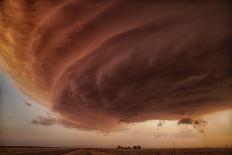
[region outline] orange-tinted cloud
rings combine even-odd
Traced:
[[[178,1],[113,1],[76,0],[58,1],[29,1],[25,0],[13,1],[5,1],[0,2],[2,20],[0,30],[1,37],[0,44],[1,49],[0,53],[1,59],[14,79],[20,84],[24,92],[32,96],[60,114],[60,121],[67,125],[85,129],[110,130],[119,126],[123,123],[138,122],[154,119],[163,119],[173,120],[191,117],[198,117],[204,114],[232,107],[232,77],[231,28],[231,3],[227,1],[206,1],[202,2]]]

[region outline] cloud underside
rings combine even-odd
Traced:
[[[3,22],[0,27],[5,31],[0,31],[2,37],[1,41],[3,52],[0,53],[9,72],[21,86],[26,93],[41,101],[46,105],[60,114],[59,120],[68,126],[84,129],[108,131],[116,129],[125,123],[140,122],[153,119],[168,120],[178,120],[184,118],[198,117],[202,115],[232,107],[232,63],[231,40],[231,13],[230,9],[231,3],[224,1],[185,2],[181,1],[172,2],[142,1],[82,1],[69,0],[65,1],[33,1],[1,2]]]

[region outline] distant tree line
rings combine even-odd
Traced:
[[[139,149],[143,148],[139,145],[137,145],[132,147],[128,146],[129,147],[123,147],[119,145],[118,147],[117,145],[117,149]]]

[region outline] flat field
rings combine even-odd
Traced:
[[[113,149],[89,149],[88,151],[90,152],[89,155],[232,155],[232,149],[219,148],[215,149],[201,148],[193,149],[188,148],[184,149],[142,149],[138,150],[128,149],[123,150]],[[82,155],[81,153],[80,155]]]
[[[0,155],[232,155],[232,148],[195,148],[197,149],[192,148],[166,149],[141,149],[137,150],[129,149],[105,149],[101,148],[96,149],[92,148],[76,148],[78,149],[70,148],[59,148],[53,147],[55,148],[45,147],[0,147]]]
[[[35,147],[13,146],[0,146],[0,155],[58,155],[70,152],[75,150],[73,148],[69,148],[53,147]]]

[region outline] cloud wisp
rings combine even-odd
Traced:
[[[189,125],[198,130],[199,132],[204,133],[204,132],[203,128],[208,124],[205,120],[199,119],[185,118],[180,120],[179,120],[177,124],[180,125]]]
[[[0,34],[1,62],[5,64],[7,72],[16,80],[24,92],[48,107],[60,114],[59,121],[69,126],[83,129],[109,131],[119,128],[126,123],[139,122],[155,119],[164,120],[179,120],[183,118],[197,118],[202,115],[232,107],[232,89],[231,16],[231,3],[227,1],[199,1],[195,2],[189,1],[163,1],[118,1],[114,0],[104,1],[81,0],[51,1],[32,1],[20,0],[18,1],[1,1],[0,6]],[[40,119],[34,122],[41,124]]]
[[[32,123],[30,124],[39,125],[48,126],[58,124],[58,122],[56,118],[50,117],[46,117],[40,116],[38,117],[30,122]]]
[[[24,99],[24,104],[29,107],[33,107],[33,105],[27,101],[25,100]]]

